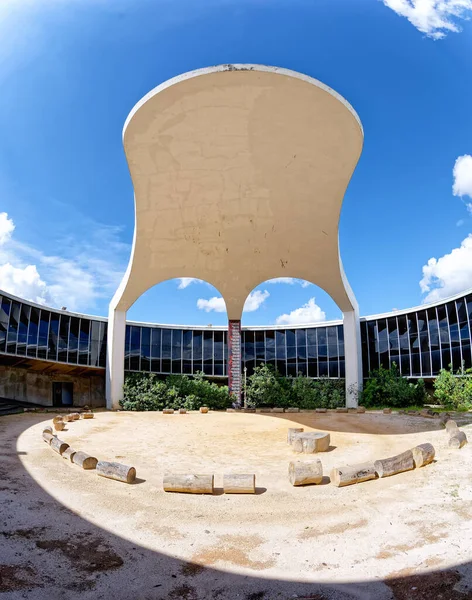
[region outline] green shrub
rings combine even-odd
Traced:
[[[264,364],[255,368],[253,374],[247,378],[246,391],[246,399],[248,407],[296,407],[304,409],[312,409],[320,407],[333,408],[340,406],[344,406],[345,402],[344,380],[323,378],[316,380],[300,375],[296,377],[284,377],[270,365]]]
[[[455,376],[451,370],[441,369],[439,374],[434,383],[434,393],[437,400],[448,408],[459,410],[470,410],[472,407],[472,369],[466,369],[462,368],[457,371]]]
[[[389,370],[382,367],[370,373],[363,390],[359,395],[359,403],[367,407],[374,407],[387,406],[396,407],[419,406],[424,404],[426,397],[426,392],[424,382],[421,378],[415,383],[410,383],[400,375],[397,365],[394,362]]]
[[[155,374],[139,373],[126,374],[123,390],[123,399],[120,404],[124,410],[143,411],[156,411],[165,408],[195,410],[207,405],[210,409],[224,409],[232,405],[227,386],[220,386],[205,379],[202,373],[198,373],[193,379],[185,375],[172,375],[163,380],[159,380]]]

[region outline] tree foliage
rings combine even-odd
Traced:
[[[123,409],[137,411],[156,411],[165,408],[196,410],[203,406],[207,406],[211,409],[224,409],[232,405],[227,386],[220,386],[205,379],[202,373],[197,373],[192,379],[186,375],[172,375],[161,381],[155,374],[139,373],[126,374],[123,390],[123,399],[120,403]]]
[[[255,368],[253,374],[247,378],[246,393],[248,407],[295,407],[309,409],[321,407],[332,408],[345,405],[344,380],[323,378],[316,380],[300,375],[296,377],[283,377],[270,365],[264,364]]]
[[[426,397],[426,391],[423,379],[418,379],[416,383],[409,382],[401,376],[397,365],[393,363],[390,369],[380,368],[371,372],[364,386],[363,390],[359,395],[359,403],[367,407],[374,407],[387,406],[396,407],[419,406],[424,404]]]
[[[442,368],[434,383],[434,392],[437,400],[448,408],[459,410],[468,410],[472,408],[472,369],[464,369],[463,367],[457,371],[456,376],[451,370],[443,369]]]

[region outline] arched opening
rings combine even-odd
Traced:
[[[269,363],[284,377],[306,376],[315,379],[322,378],[345,379],[344,334],[342,320],[342,313],[329,295],[321,288],[305,280],[287,277],[268,280],[252,290],[246,303],[252,310],[243,312],[241,353],[242,357],[242,368],[245,374],[250,376],[254,372],[254,368]],[[256,308],[256,299],[263,299]]]
[[[127,312],[124,336],[124,373],[152,373],[164,377],[170,375],[187,375],[192,376],[202,372],[209,379],[222,380],[227,376],[227,354],[226,307],[223,299],[216,288],[203,280],[191,278],[176,278],[157,284],[143,293]],[[217,324],[213,323],[217,316]]]

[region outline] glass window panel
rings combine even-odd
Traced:
[[[29,323],[28,330],[28,345],[27,352],[28,356],[33,357],[37,357],[37,347],[38,339],[39,325],[40,309],[35,307],[31,307]]]
[[[361,335],[362,360],[363,372],[363,376],[364,378],[368,377],[368,355],[367,332],[367,325],[365,321],[361,321],[360,325]],[[345,357],[342,355],[340,350],[340,359]]]
[[[82,365],[87,365],[89,362],[89,348],[90,326],[90,320],[82,318],[80,321],[79,337],[78,348],[78,363]]]
[[[441,354],[439,350],[435,350],[431,352],[431,361],[432,375],[438,375],[441,368]]]
[[[11,302],[8,298],[2,297],[1,301],[0,310],[0,352],[6,352],[6,342],[8,330],[9,318],[11,310]]]
[[[402,376],[411,376],[410,362],[410,358],[409,354],[402,354],[400,357],[400,364],[401,372]]]
[[[69,330],[68,345],[68,352],[67,361],[73,364],[77,364],[78,360],[79,331],[80,327],[80,319],[77,317],[71,317],[70,320]]]
[[[20,316],[20,304],[13,301],[11,307],[8,332],[7,339],[7,352],[15,354],[16,352],[16,345],[18,329],[18,325]]]
[[[287,347],[296,345],[295,336],[295,330],[286,330],[286,343]]]
[[[185,373],[191,373],[192,345],[192,330],[184,330],[183,332],[182,345],[183,349],[182,354],[183,360],[190,364],[189,371],[184,370]]]
[[[391,354],[392,352],[396,353],[399,349],[399,337],[398,332],[397,321],[396,317],[391,317],[387,319],[388,330],[389,346]]]
[[[50,312],[45,310],[41,309],[40,314],[39,326],[38,331],[38,344],[37,357],[45,359],[47,358],[48,346],[49,328]]]
[[[306,330],[307,338],[307,345],[316,345],[317,343],[316,328],[310,328]]]
[[[418,327],[416,317],[416,313],[412,313],[408,315],[408,327],[410,335],[418,333]]]
[[[276,353],[277,359],[281,359],[282,360],[286,358],[286,351],[285,340],[286,338],[285,331],[281,331],[277,330],[276,333]]]
[[[264,347],[264,331],[258,330],[256,330],[255,333],[255,339],[256,347]]]
[[[428,309],[428,325],[430,341],[431,350],[434,351],[439,350],[439,330],[438,321],[435,308],[431,308],[433,309]]]
[[[463,299],[458,299],[460,300],[456,300],[456,304],[459,323],[461,323],[468,320],[468,318],[465,300]]]
[[[148,327],[141,327],[141,346],[145,346],[150,347],[151,343],[151,329]]]
[[[467,308],[467,312],[469,320],[470,321],[472,321],[472,295],[468,295],[466,298]]]
[[[458,322],[457,319],[457,314],[455,304],[454,302],[450,302],[446,305],[449,322],[449,325],[451,325]]]
[[[283,376],[286,376],[286,361],[284,360],[276,360],[276,367],[277,371]]]
[[[91,328],[90,351],[90,366],[99,366],[100,348],[100,321],[91,321]],[[128,326],[126,331],[130,332],[130,328]],[[128,343],[128,354],[129,352],[129,341]]]
[[[157,373],[161,372],[161,359],[160,361],[161,353],[161,328],[151,328],[151,350],[150,348],[151,355],[151,371]]]
[[[380,319],[377,321],[378,333],[378,343],[380,363],[384,368],[389,368],[388,340],[388,336],[387,323],[386,319]]]
[[[267,330],[265,333],[265,345],[266,349],[269,348],[273,348],[275,353],[275,331],[273,330]]]
[[[306,361],[299,361],[297,365],[297,374],[302,376],[306,376],[307,374],[307,365]]]
[[[203,341],[203,335],[202,331],[194,330],[193,333],[193,373],[201,372],[203,369],[202,359]]]
[[[317,361],[310,361],[309,359],[308,364],[308,376],[312,378],[317,378],[318,376],[318,365]]]
[[[176,329],[172,331],[172,373],[178,374],[182,373],[182,330]]]
[[[296,343],[298,347],[302,346],[306,347],[306,330],[304,329],[297,329],[296,332]]]
[[[318,363],[319,373],[319,377],[327,377],[328,375],[328,363],[325,361],[321,361]]]
[[[471,346],[469,341],[466,341],[468,342],[462,344],[462,358],[465,370],[466,369],[470,369],[472,366]]]
[[[203,361],[204,373],[207,375],[213,375],[213,331],[204,331]]]
[[[399,344],[400,354],[409,354],[409,344],[407,323],[407,319],[405,315],[402,315],[397,317],[398,323]]]
[[[326,327],[321,327],[317,328],[317,345],[319,346],[324,345],[322,346],[327,345],[327,338]]]
[[[131,327],[130,325],[126,325],[125,334],[125,370],[129,370],[130,368],[130,357],[131,353],[130,346],[131,331]]]
[[[16,354],[20,355],[26,355],[26,351],[27,337],[30,307],[25,304],[21,304],[18,323],[17,342]]]
[[[462,360],[460,347],[457,346],[452,348],[452,359],[453,371],[456,372],[462,367],[461,362]]]
[[[130,367],[129,367],[131,371],[139,371],[140,367],[140,357],[141,335],[141,326],[131,326],[130,331]]]
[[[172,334],[172,329],[162,329],[162,359],[170,359],[171,357]]]
[[[421,376],[420,357],[418,352],[415,353],[412,353],[411,358],[411,362],[412,376]]]
[[[67,362],[67,355],[68,343],[70,320],[70,316],[61,314],[59,324],[58,349],[58,361]]]
[[[338,346],[339,359],[344,359],[344,334],[343,327],[344,326],[341,325],[337,326]]]
[[[339,377],[339,374],[338,361],[329,360],[329,377],[331,378],[335,378]]]
[[[50,320],[49,332],[48,341],[48,349],[47,358],[50,360],[57,360],[57,350],[59,331],[59,315],[56,313],[51,313]]]
[[[99,359],[99,366],[104,367],[106,366],[106,360],[107,338],[107,330],[108,326],[107,322],[100,322],[100,332],[101,340],[100,338]]]
[[[369,352],[369,372],[370,372],[379,368],[378,344],[378,340],[377,325],[376,321],[368,321],[367,324],[368,346]]]
[[[419,333],[426,332],[428,324],[427,325],[426,311],[422,310],[417,312],[418,331]]]

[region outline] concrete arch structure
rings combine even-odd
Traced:
[[[355,391],[362,383],[359,319],[357,303],[344,273],[339,253],[338,226],[343,197],[362,150],[363,130],[357,114],[341,96],[317,80],[289,70],[257,65],[222,65],[187,73],[163,83],[148,94],[133,108],[124,125],[123,142],[135,193],[135,230],[131,258],[125,275],[110,305],[109,313],[107,363],[107,407],[116,408],[121,397],[124,378],[123,364],[126,311],[150,287],[173,277],[195,277],[207,281],[220,290],[226,303],[229,322],[229,388],[239,397],[240,355],[240,319],[246,297],[257,284],[271,278],[290,276],[312,281],[328,292],[343,312],[346,350],[346,380],[348,405],[356,405]]]

